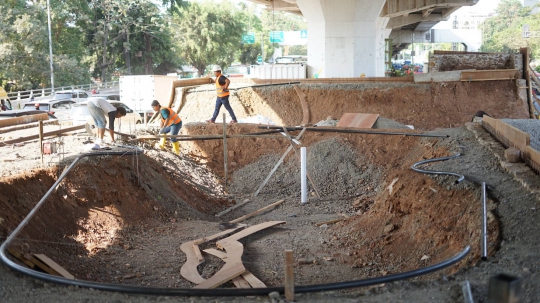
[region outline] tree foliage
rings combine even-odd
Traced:
[[[481,27],[483,34],[483,44],[479,50],[486,52],[518,52],[521,47],[531,47],[533,57],[540,58],[540,41],[536,38],[524,38],[522,34],[522,28],[525,24],[529,25],[531,31],[540,32],[540,21],[537,14],[531,15],[531,9],[522,5],[520,1],[516,0],[502,0],[496,10],[495,16],[485,20]]]
[[[180,9],[180,14],[173,17],[173,24],[174,39],[181,55],[187,62],[198,70],[200,75],[204,75],[206,67],[211,64],[218,64],[222,66],[229,66],[235,59],[235,54],[241,46],[241,39],[244,32],[243,22],[242,21],[245,17],[243,11],[237,8],[230,1],[224,1],[218,4],[207,1],[201,3],[193,2]]]

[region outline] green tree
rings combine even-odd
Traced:
[[[173,17],[172,22],[173,26],[171,29],[174,33],[174,39],[180,54],[185,61],[190,64],[198,70],[200,75],[205,74],[206,67],[211,64],[219,64],[224,68],[234,62],[236,56],[236,52],[241,48],[241,39],[244,32],[243,22],[240,19],[245,15],[229,1],[224,1],[218,4],[206,1],[201,3],[191,2],[188,6],[180,8],[180,14]]]
[[[525,7],[517,0],[502,0],[496,10],[496,14],[495,16],[485,20],[481,27],[483,34],[483,43],[480,50],[486,52],[509,52],[519,50],[519,48],[525,46],[526,44],[521,35],[521,27],[524,23],[523,22],[530,13],[530,9]]]

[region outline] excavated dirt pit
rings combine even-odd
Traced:
[[[289,141],[283,138],[231,138],[227,140],[229,181],[225,187],[223,140],[181,142],[182,156],[155,150],[150,142],[141,144],[146,153],[139,156],[103,156],[84,160],[74,168],[10,247],[23,254],[45,254],[79,279],[141,286],[189,288],[195,285],[181,277],[180,268],[187,259],[180,249],[181,243],[219,233],[219,225],[283,199],[284,204],[241,222],[251,225],[274,220],[287,221],[284,225],[264,230],[240,240],[244,245],[243,262],[245,267],[268,286],[283,286],[283,251],[291,248],[295,253],[295,285],[329,283],[383,276],[425,267],[446,260],[471,245],[471,252],[464,260],[454,266],[410,281],[417,284],[389,284],[360,289],[360,295],[382,294],[369,302],[402,300],[405,292],[417,292],[405,298],[405,302],[452,302],[461,294],[461,288],[451,283],[460,273],[474,279],[473,288],[477,295],[486,296],[487,285],[480,281],[503,269],[519,276],[521,267],[528,278],[535,279],[540,264],[532,259],[537,254],[538,217],[536,196],[511,177],[500,165],[503,149],[477,124],[463,125],[480,108],[497,117],[524,118],[526,112],[512,82],[408,84],[382,85],[314,85],[300,86],[308,96],[312,123],[347,112],[380,113],[377,129],[413,133],[423,130],[448,137],[425,137],[306,132],[300,141],[307,147],[308,169],[316,188],[309,184],[309,203],[300,205],[300,165],[296,154],[291,152],[256,198],[253,194],[289,146]],[[73,157],[69,155],[59,167],[39,168],[39,159],[32,150],[39,148],[36,142],[30,142],[23,146],[0,147],[10,161],[4,160],[0,185],[0,237],[6,238],[47,191]],[[292,86],[238,90],[231,99],[240,121],[258,113],[281,124],[297,125],[302,117],[302,109]],[[182,102],[183,134],[196,135],[222,134],[223,125],[201,123],[213,110],[213,99],[205,93],[188,93]],[[480,263],[481,204],[480,181],[488,184],[489,255],[495,261]],[[429,169],[465,174],[466,181],[455,185],[456,177],[427,175],[411,171],[411,165],[421,160],[452,155],[461,152],[461,157],[428,165]],[[206,261],[197,268],[206,279],[219,270],[224,263],[214,256],[203,254]],[[228,135],[260,132],[258,125],[241,123],[227,127]],[[65,137],[64,144],[71,155],[77,154],[85,137]],[[13,299],[19,285],[6,275],[0,275],[0,280],[8,286],[4,297]],[[539,291],[534,282],[523,287],[530,292],[527,298],[535,298]],[[220,217],[214,215],[235,204],[246,204]],[[201,245],[200,249],[215,248],[215,241]],[[346,218],[334,224],[316,224],[341,218]],[[36,298],[34,293],[23,292],[26,298]],[[418,130],[407,129],[403,124],[413,124]],[[306,302],[320,302],[314,296]],[[220,287],[235,287],[229,282]]]
[[[273,220],[287,221],[285,225],[260,232],[241,240],[245,247],[243,258],[246,268],[269,286],[283,285],[283,249],[294,249],[297,263],[296,280],[298,285],[326,283],[381,276],[411,270],[440,262],[453,256],[468,245],[480,242],[480,214],[478,188],[472,184],[454,185],[455,177],[431,177],[409,170],[412,164],[423,159],[446,156],[455,153],[456,138],[428,138],[355,134],[335,134],[307,133],[301,142],[308,147],[308,169],[321,197],[317,197],[314,188],[310,186],[309,204],[300,205],[299,161],[293,152],[255,199],[251,197],[289,144],[283,138],[228,139],[228,148],[236,151],[229,158],[233,172],[228,195],[224,194],[221,179],[223,162],[217,155],[223,141],[204,141],[198,146],[209,154],[216,153],[206,169],[189,159],[152,151],[137,158],[133,156],[90,158],[77,165],[20,236],[12,247],[22,253],[44,254],[55,260],[78,279],[112,283],[161,287],[191,287],[195,285],[181,277],[178,271],[187,258],[179,249],[181,243],[219,232],[219,223],[229,221],[281,199],[287,200],[275,209],[244,221],[251,225]],[[3,200],[16,201],[4,215],[4,226],[15,226],[21,215],[27,213],[54,182],[59,171],[52,169],[2,183]],[[200,272],[206,279],[219,270],[223,262],[216,257],[205,255],[206,262],[199,266]],[[250,198],[249,203],[219,218],[212,216],[236,202],[242,202]],[[498,243],[498,220],[490,216],[490,243]],[[192,125],[185,128],[192,134],[203,133],[216,126]],[[240,125],[232,129],[231,133],[257,132],[257,126]],[[317,227],[317,223],[347,216],[346,221]],[[478,261],[479,256],[476,250],[460,266]],[[200,249],[215,248],[215,243],[202,244]],[[455,272],[459,265],[444,271],[447,275]]]

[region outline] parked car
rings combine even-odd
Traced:
[[[24,105],[23,110],[35,110],[37,109],[48,112],[57,117],[58,120],[65,120],[69,119],[69,113],[72,107],[76,102],[72,100],[49,100],[47,101],[29,102]]]
[[[72,108],[69,114],[69,119],[73,120],[73,125],[80,125],[88,123],[92,126],[94,123],[93,119],[90,114],[87,107],[88,102],[82,102],[80,103],[75,103]],[[134,112],[133,110],[123,103],[118,101],[108,101],[116,108],[120,107],[124,107],[126,110],[126,116],[114,120],[125,125],[129,125],[129,123],[136,124],[142,124],[142,118],[139,114]]]
[[[0,112],[0,119],[6,119],[25,116],[38,114],[47,113],[49,117],[49,119],[56,119],[58,118],[49,112],[41,110],[26,110],[22,109],[20,110],[13,110]]]
[[[119,93],[111,94],[93,94],[89,96],[93,98],[95,97],[98,97],[103,98],[109,101],[120,101],[120,97]]]
[[[227,77],[249,77],[250,73],[250,67],[246,65],[234,65],[227,68],[224,73]]]
[[[61,90],[63,91],[59,91],[55,92],[52,98],[53,100],[68,99],[72,100],[76,102],[82,102],[87,100],[88,96],[88,94],[83,90]]]

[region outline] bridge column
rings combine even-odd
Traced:
[[[295,0],[308,24],[308,77],[316,76],[329,78],[336,77],[359,77],[362,73],[367,77],[384,76],[385,46],[385,40],[390,34],[391,29],[386,29],[389,18],[378,17],[386,0]]]

